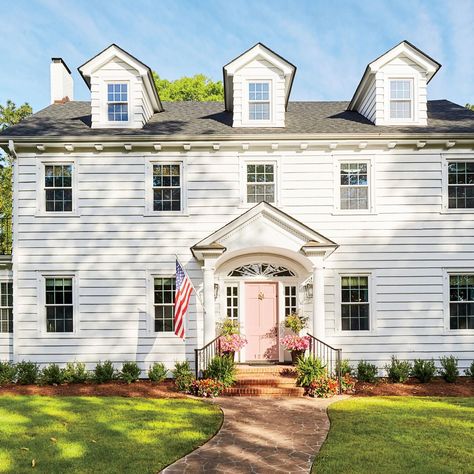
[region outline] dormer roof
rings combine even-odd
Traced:
[[[148,94],[153,108],[153,112],[161,112],[164,110],[156,88],[151,69],[142,62],[129,53],[113,43],[82,65],[78,67],[78,71],[83,78],[89,89],[91,88],[91,76],[104,65],[115,58],[117,58],[126,63],[138,72],[141,77],[146,90]]]
[[[223,67],[223,76],[225,99],[225,107],[227,111],[233,111],[233,77],[236,72],[252,61],[258,59],[262,59],[267,61],[282,71],[285,77],[285,105],[287,106],[296,70],[296,66],[263,44],[259,42],[249,49],[231,61]]]

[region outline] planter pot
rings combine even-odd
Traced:
[[[222,354],[223,355],[230,358],[232,360],[236,359],[235,358],[235,352],[233,351],[223,351]]]
[[[297,362],[297,359],[300,357],[304,356],[305,350],[293,350],[295,351],[291,351],[292,363],[294,366]]]

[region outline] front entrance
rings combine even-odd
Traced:
[[[246,348],[246,361],[278,361],[279,357],[278,330],[278,283],[245,283],[246,310],[245,325],[245,334],[248,341]]]

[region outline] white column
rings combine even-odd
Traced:
[[[313,271],[313,335],[323,341],[325,337],[325,311],[324,288],[324,272],[323,261],[322,258],[314,262]]]
[[[204,344],[208,343],[216,337],[215,303],[214,300],[214,280],[215,268],[214,266],[215,260],[209,261],[206,260],[203,269],[203,280],[204,312]]]

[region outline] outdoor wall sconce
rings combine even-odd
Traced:
[[[304,292],[306,300],[311,300],[313,297],[313,284],[311,280],[304,285]]]
[[[216,301],[219,295],[219,285],[220,284],[216,283],[214,285],[214,298]]]

